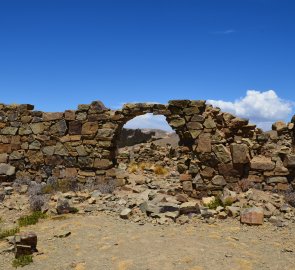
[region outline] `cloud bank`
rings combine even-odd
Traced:
[[[282,120],[287,122],[290,121],[294,103],[283,99],[278,96],[275,91],[271,90],[262,92],[254,90],[248,90],[245,96],[235,101],[213,100],[207,100],[207,103],[211,104],[216,107],[220,107],[224,112],[228,112],[240,117],[248,119],[259,127],[265,130],[270,130],[272,125],[275,121]],[[155,116],[152,114],[144,114],[146,115],[139,116],[128,122],[124,127],[133,129],[140,128],[160,129],[168,131],[172,131],[171,127],[168,124],[164,116],[159,115]],[[157,103],[156,101],[151,103]]]
[[[279,120],[289,121],[291,112],[293,107],[292,102],[284,100],[278,97],[275,91],[271,90],[263,92],[252,90],[247,90],[246,96],[232,102],[231,101],[215,100],[206,101],[214,106],[219,107],[223,110],[221,111],[229,112],[237,116],[250,119],[250,121],[265,130],[271,129],[271,124],[276,121]]]

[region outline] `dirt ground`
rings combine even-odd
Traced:
[[[280,269],[295,269],[295,244],[294,223],[285,228],[277,228],[268,223],[257,227],[243,226],[233,219],[222,221],[212,225],[200,222],[181,225],[154,225],[149,223],[141,225],[102,213],[95,216],[88,216],[70,215],[65,218],[43,220],[34,226],[26,227],[25,231],[35,231],[38,236],[38,253],[34,255],[34,262],[22,269],[43,270],[83,270],[87,269],[92,270],[203,270],[208,269],[221,270]],[[14,269],[11,265],[13,254],[4,253],[0,255],[0,269],[7,270]],[[66,238],[57,238],[56,235],[62,235],[68,232],[72,233]],[[0,241],[0,250],[4,249],[7,244]]]

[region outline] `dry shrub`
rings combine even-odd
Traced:
[[[168,172],[168,170],[162,166],[160,165],[156,165],[154,168],[154,173],[158,175],[166,175]]]
[[[142,170],[150,170],[152,166],[152,164],[147,162],[142,162],[139,164],[139,168]]]
[[[131,163],[133,164],[130,164],[128,168],[128,172],[133,173],[137,172],[138,170],[138,165],[135,163]]]

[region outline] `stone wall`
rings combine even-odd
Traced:
[[[234,116],[228,113],[224,113],[201,100],[171,100],[168,105],[139,103],[133,104],[125,104],[121,110],[111,110],[105,107],[99,100],[87,105],[79,105],[77,111],[70,110],[58,113],[47,113],[33,110],[33,105],[6,105],[0,104],[0,182],[19,180],[46,182],[51,176],[59,179],[74,178],[81,183],[107,181],[112,177],[116,177],[116,165],[117,143],[124,124],[134,117],[148,113],[165,116],[168,123],[179,136],[182,155],[178,162],[178,169],[184,191],[194,197],[217,192],[227,186],[231,188],[246,188],[253,185],[258,188],[266,190],[271,190],[275,189],[284,190],[295,185],[294,181],[295,155],[293,150],[294,130],[294,123],[286,124],[282,122],[274,123],[272,132],[264,133],[246,120]]]

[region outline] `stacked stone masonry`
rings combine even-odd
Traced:
[[[183,191],[194,197],[213,194],[221,190],[226,186],[233,189],[246,189],[252,186],[265,190],[286,190],[295,187],[294,116],[290,123],[278,122],[273,124],[272,131],[264,133],[246,120],[221,111],[202,100],[171,100],[168,105],[143,103],[125,104],[121,110],[111,110],[105,107],[102,102],[98,101],[93,102],[89,105],[79,105],[77,110],[68,110],[64,112],[50,113],[33,110],[35,106],[29,105],[8,105],[0,104],[0,182],[21,181],[34,181],[45,184],[52,177],[59,179],[74,179],[82,184],[91,182],[96,183],[107,181],[116,177],[116,167],[117,143],[124,124],[135,117],[148,113],[165,116],[168,123],[175,131],[180,139],[181,158],[179,158],[177,167],[180,175]]]

